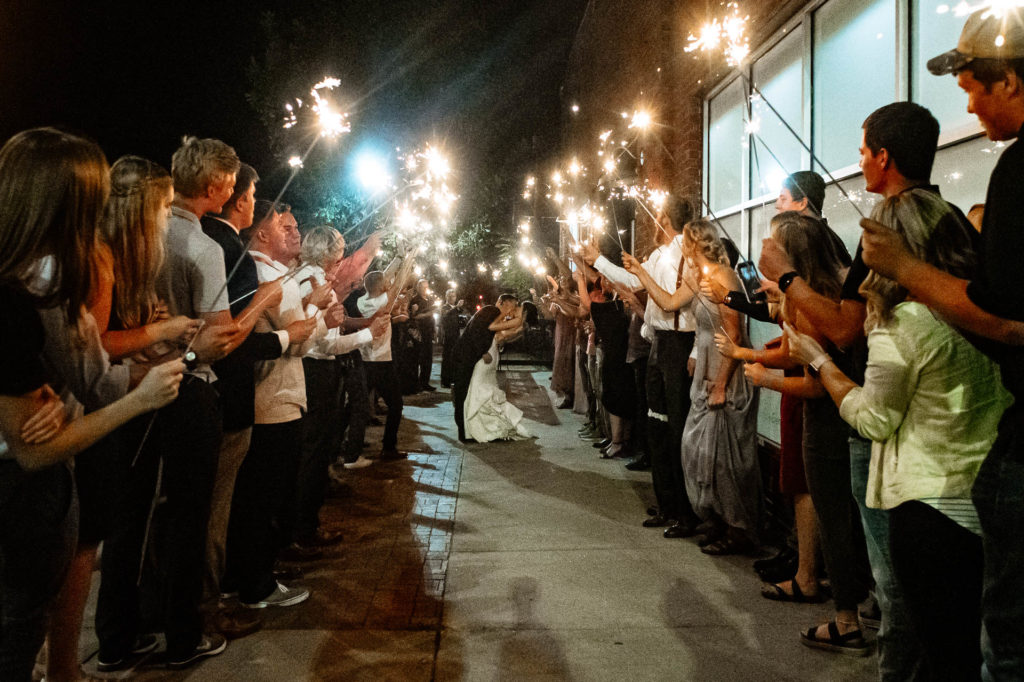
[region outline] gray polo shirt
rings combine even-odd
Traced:
[[[165,235],[165,260],[157,285],[158,295],[165,300],[172,315],[184,315],[197,320],[204,314],[218,312],[229,308],[223,251],[218,243],[204,234],[198,217],[186,210],[173,206]],[[215,378],[209,365],[200,365],[194,373],[210,381]]]

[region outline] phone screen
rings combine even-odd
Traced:
[[[767,300],[764,292],[756,293],[761,286],[760,277],[754,264],[750,261],[740,261],[736,266],[736,271],[742,283],[747,300],[752,303]]]

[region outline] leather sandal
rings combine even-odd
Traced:
[[[820,640],[817,636],[817,627],[813,627],[801,633],[801,641],[806,646],[842,654],[856,656],[869,656],[873,650],[873,646],[863,638],[862,632],[859,628],[840,635],[836,622],[832,620],[827,623],[828,637]]]
[[[770,600],[783,602],[802,603],[822,603],[826,599],[819,593],[808,595],[803,593],[795,579],[790,580],[792,592],[786,592],[779,583],[763,583],[761,590],[761,596]]]

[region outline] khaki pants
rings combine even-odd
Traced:
[[[226,552],[226,541],[233,493],[238,472],[249,448],[252,432],[252,427],[237,431],[225,431],[221,445],[218,466],[212,499],[207,538],[206,561],[206,570],[204,578],[204,602],[215,604],[219,597],[220,581],[224,573]]]

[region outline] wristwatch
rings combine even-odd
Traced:
[[[810,367],[816,372],[820,372],[822,366],[827,362],[831,361],[831,357],[827,354],[823,353],[815,358],[810,362]]]
[[[783,294],[791,284],[795,278],[799,276],[796,271],[788,271],[778,278],[778,288]]]
[[[190,350],[185,353],[182,359],[188,370],[191,371],[195,370],[198,365],[198,360],[197,356],[195,352]]]

